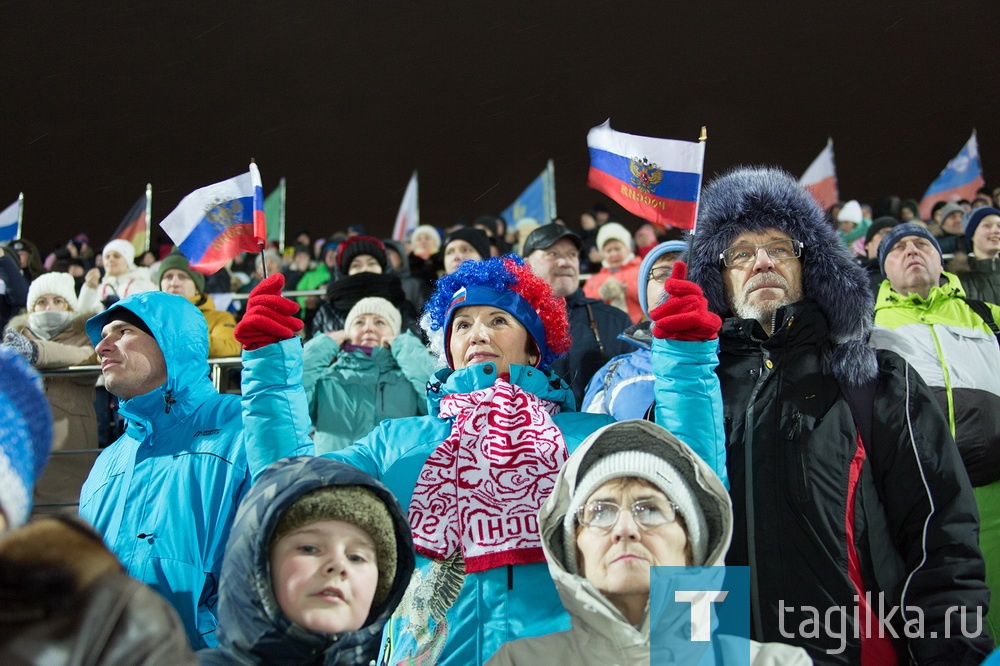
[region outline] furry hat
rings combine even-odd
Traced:
[[[996,208],[988,206],[983,206],[973,210],[963,218],[963,229],[965,233],[968,248],[973,249],[973,243],[972,238],[982,220],[989,215],[996,215],[1000,216],[1000,211]]]
[[[378,297],[367,297],[359,300],[348,313],[345,319],[344,331],[349,331],[355,319],[366,314],[373,314],[382,317],[389,323],[394,335],[399,335],[401,330],[401,315],[398,309],[386,299]]]
[[[397,550],[394,524],[389,512],[383,501],[368,488],[356,485],[322,487],[304,494],[288,507],[279,520],[270,541],[272,547],[276,542],[289,533],[311,523],[328,520],[345,522],[359,527],[371,537],[375,545],[378,582],[372,604],[373,608],[378,607],[386,600],[395,578],[397,562]]]
[[[489,238],[483,230],[470,227],[465,227],[457,229],[448,235],[442,247],[442,252],[447,251],[447,247],[455,240],[462,240],[470,244],[479,254],[481,259],[488,259],[491,255]]]
[[[134,268],[135,249],[131,242],[123,239],[116,239],[109,242],[102,250],[102,254],[105,258],[109,252],[114,251],[122,255],[125,259],[127,264]]]
[[[859,386],[877,375],[876,353],[865,344],[873,325],[873,299],[866,271],[855,263],[815,201],[788,172],[772,167],[737,167],[713,179],[702,192],[695,238],[688,258],[689,278],[701,286],[712,311],[724,318],[732,315],[726,300],[720,256],[739,234],[775,228],[804,243],[802,258],[802,278],[805,297],[816,302],[828,321],[830,340],[839,345],[833,357],[833,371],[840,381]]]
[[[179,252],[173,252],[162,260],[159,267],[156,279],[157,288],[159,288],[163,277],[168,270],[180,270],[186,273],[194,283],[198,294],[204,293],[205,277],[204,275],[192,269],[187,258]]]
[[[688,248],[688,242],[681,240],[670,240],[659,244],[652,248],[644,258],[640,266],[638,276],[638,284],[639,304],[646,317],[649,317],[649,310],[655,308],[658,304],[648,304],[647,299],[647,292],[646,287],[648,283],[651,270],[658,259],[668,253],[685,253]]]
[[[610,240],[618,240],[629,250],[634,252],[635,247],[632,235],[620,224],[616,222],[609,222],[600,227],[597,236],[597,248],[602,251],[605,243]]]
[[[0,347],[0,507],[10,528],[16,528],[25,523],[29,515],[34,484],[44,468],[52,443],[51,413],[39,375],[20,355],[9,349]]]
[[[549,369],[551,363],[570,349],[570,338],[565,299],[553,296],[549,284],[534,274],[519,257],[509,255],[485,260],[463,262],[455,273],[438,279],[436,289],[426,304],[421,323],[431,341],[431,350],[447,360],[449,367],[454,367],[449,350],[451,322],[456,308],[474,305],[494,305],[510,313],[527,329],[539,352],[538,368]]]
[[[59,272],[51,272],[43,274],[32,281],[28,291],[27,300],[27,312],[33,312],[35,304],[40,296],[51,294],[62,297],[69,305],[69,309],[75,312],[78,307],[78,302],[75,287],[75,280],[71,274]]]
[[[883,277],[886,277],[885,268],[885,262],[888,254],[899,241],[906,237],[914,236],[921,237],[929,241],[935,248],[941,257],[942,251],[938,241],[931,232],[921,225],[914,223],[906,223],[894,226],[882,239],[879,244],[878,251],[878,258],[880,270]]]
[[[353,259],[361,255],[369,255],[375,258],[385,273],[387,266],[387,258],[384,245],[378,238],[367,236],[355,236],[344,241],[338,246],[336,263],[340,272],[346,275]]]

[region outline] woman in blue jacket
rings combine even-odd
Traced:
[[[442,278],[426,307],[424,321],[434,348],[449,365],[432,378],[428,391],[429,416],[385,421],[361,442],[328,456],[351,464],[381,480],[407,509],[417,554],[416,572],[383,637],[382,663],[472,664],[485,662],[506,641],[569,629],[569,622],[547,570],[538,534],[537,513],[565,460],[589,434],[613,421],[607,416],[573,412],[572,390],[549,369],[553,360],[566,352],[570,344],[564,301],[553,297],[547,284],[514,257],[464,262],[456,273]],[[674,355],[673,382],[662,396],[673,406],[662,425],[690,437],[696,449],[716,451],[721,444],[721,415],[718,384],[713,371],[715,342],[708,342],[709,356]],[[692,427],[714,421],[718,427]]]

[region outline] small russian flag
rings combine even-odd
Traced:
[[[188,259],[192,268],[206,274],[214,273],[224,266],[227,261],[243,252],[257,252],[266,238],[266,223],[263,207],[263,190],[257,165],[251,162],[248,173],[199,189],[186,196],[180,203],[159,225]]]

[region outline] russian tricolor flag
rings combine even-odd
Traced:
[[[257,165],[251,162],[248,173],[197,190],[186,196],[180,203],[159,225],[188,259],[192,268],[206,274],[217,272],[227,261],[243,252],[258,252],[266,238],[266,224],[263,206],[263,190]]]
[[[613,131],[609,120],[589,131],[587,139],[591,160],[587,185],[603,193],[637,216],[661,227],[694,228],[704,160],[704,142],[690,142],[639,136]]]
[[[19,198],[0,212],[0,241],[9,241],[18,238],[20,234],[20,219],[23,202],[23,193]]]
[[[920,217],[925,220],[930,220],[932,206],[939,201],[956,201],[962,199],[973,200],[977,191],[985,185],[979,154],[976,133],[974,129],[972,135],[955,158],[950,161],[934,182],[929,186],[919,204]]]

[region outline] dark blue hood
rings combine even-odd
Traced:
[[[222,569],[219,599],[219,648],[199,653],[203,663],[288,664],[366,664],[377,655],[383,627],[404,594],[414,568],[414,555],[408,522],[391,492],[375,479],[351,466],[320,457],[300,456],[278,461],[264,471],[241,503],[230,536]],[[367,625],[356,631],[333,635],[310,631],[292,622],[280,609],[272,590],[269,560],[269,542],[281,515],[300,496],[317,488],[342,485],[357,485],[369,488],[384,501],[395,524],[397,551],[396,575],[387,599],[380,607],[373,608]]]

